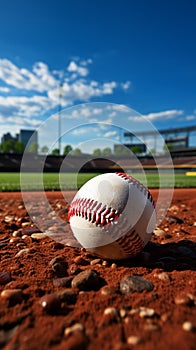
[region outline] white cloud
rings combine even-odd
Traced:
[[[7,87],[0,87],[0,92],[7,93],[11,90]]]
[[[98,85],[98,82],[93,80],[93,81],[90,82],[90,85],[93,87],[98,87],[99,83]]]
[[[187,115],[185,119],[188,121],[193,120],[195,120],[196,118],[196,116],[192,115],[188,115],[188,117]]]
[[[72,60],[67,68],[67,71],[70,72],[74,72],[79,73],[77,74],[84,77],[86,76],[90,73],[89,72],[87,68],[77,65],[76,62],[73,61]]]
[[[40,121],[39,121],[36,119],[32,119],[20,117],[11,117],[5,118],[2,116],[0,116],[0,123],[5,123],[5,122],[9,124],[17,124],[21,126],[25,125],[23,124],[31,126],[36,127],[40,125]]]
[[[76,128],[78,129],[74,129],[72,132],[72,135],[76,136],[81,135],[87,134],[89,131],[88,129],[82,128]]]
[[[42,62],[37,62],[33,67],[33,71],[37,77],[39,77],[44,84],[45,84],[46,88],[46,89],[51,88],[52,88],[56,87],[57,83],[57,81],[54,77],[50,72],[47,65],[46,64]]]
[[[72,119],[81,119],[81,117],[88,118],[93,116],[96,115],[96,116],[102,114],[100,113],[104,113],[103,112],[102,108],[88,108],[88,104],[87,106],[81,107],[81,105],[79,109],[74,109],[71,113],[67,115],[66,113],[65,118]],[[99,120],[94,118],[95,122],[99,122]],[[88,121],[92,122],[91,119]]]
[[[113,81],[113,82],[108,83],[104,83],[103,86],[103,93],[106,94],[112,94],[114,89],[117,87],[117,83]]]
[[[109,112],[109,117],[112,118],[116,117],[117,113],[114,111],[110,113]]]
[[[183,111],[181,110],[166,110],[168,111],[163,111],[156,113],[150,113],[146,115],[146,118],[150,120],[160,119],[162,118],[167,119],[171,119],[175,117],[183,115]]]
[[[134,115],[127,118],[130,120],[138,121],[142,121],[143,120],[142,117],[144,117],[149,120],[152,121],[156,120],[160,120],[160,119],[164,121],[169,119],[173,119],[177,117],[182,116],[184,112],[181,110],[165,110],[167,111],[163,111],[154,113],[150,113],[146,115],[140,115],[134,116]]]
[[[85,60],[80,61],[80,64],[84,66],[86,66],[93,63],[92,59],[90,58]]]
[[[59,101],[59,91],[60,82],[62,82],[62,93],[61,104],[62,108],[73,105],[76,103],[90,102],[92,98],[100,98],[100,97],[113,94],[117,88],[125,90],[127,86],[115,81],[101,82],[94,79],[90,79],[90,75],[89,66],[93,63],[91,58],[84,60],[76,59],[72,59],[65,70],[50,70],[49,66],[43,62],[37,62],[30,68],[20,67],[10,60],[1,57],[0,62],[0,82],[2,82],[0,89],[1,94],[0,99],[0,120],[2,133],[12,125],[16,125],[16,127],[31,126],[36,126],[48,115],[52,114],[58,109]],[[71,112],[70,116],[66,115],[68,119],[81,119],[81,117],[85,120],[99,122],[99,119],[104,118],[106,123],[112,123],[112,119],[115,115],[115,109],[111,108],[111,113],[104,116],[102,108],[96,107],[90,110],[86,107],[79,112],[75,111]],[[121,111],[125,111],[125,107],[120,107]],[[129,85],[128,82],[123,84]],[[6,129],[5,125],[9,126]]]
[[[130,107],[129,109],[126,105],[120,104],[110,104],[112,105],[108,105],[107,108],[106,106],[107,110],[111,110],[120,112],[125,113],[130,113]]]
[[[3,115],[3,112],[5,116],[14,116],[16,117],[17,115],[22,116],[30,117],[34,116],[38,116],[42,114],[51,108],[52,108],[52,104],[51,102],[47,97],[43,96],[36,95],[31,97],[23,96],[5,96],[7,97],[0,96],[0,110]]]
[[[98,115],[102,113],[104,111],[100,108],[94,108],[92,111],[93,115]]]
[[[131,84],[131,82],[129,81],[124,82],[126,83],[121,83],[121,86],[123,90],[128,90],[130,88]]]
[[[108,138],[112,137],[117,136],[118,132],[117,134],[117,131],[109,131],[105,133],[104,136],[104,137],[108,137]]]
[[[10,61],[6,59],[0,59],[0,79],[4,81],[5,83],[18,89],[29,90],[40,92],[43,92],[57,85],[57,81],[51,74],[45,64],[40,62],[35,64],[33,68],[32,72],[24,68],[19,68]]]

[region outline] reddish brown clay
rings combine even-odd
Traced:
[[[0,348],[7,350],[84,350],[124,350],[128,349],[147,350],[194,350],[196,342],[196,273],[196,189],[180,189],[174,191],[174,196],[167,215],[154,233],[150,242],[136,258],[123,261],[105,261],[90,254],[83,249],[69,247],[48,237],[42,236],[25,209],[20,193],[0,193],[0,274],[2,282],[0,286]],[[54,210],[63,220],[67,221],[67,214],[70,201],[74,196],[73,192],[64,193],[64,197],[58,192],[47,192],[47,198]],[[153,289],[124,293],[122,289],[123,279],[127,276],[139,276],[139,279],[126,279],[140,282],[142,278],[152,283]],[[151,190],[153,198],[157,200],[157,190]],[[62,235],[64,225],[60,228],[53,226]],[[92,270],[92,274],[81,272],[86,270]]]

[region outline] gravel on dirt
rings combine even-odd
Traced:
[[[64,227],[69,227],[67,215],[69,204],[75,192],[47,192],[46,196],[53,211],[48,221],[51,225],[47,235],[36,226],[25,207],[20,193],[0,193],[0,348],[6,350],[95,350],[129,350],[133,349],[142,350],[195,350],[196,340],[196,189],[175,189],[173,199],[166,216],[156,229],[151,240],[140,254],[132,259],[119,261],[103,260],[78,246],[72,247],[74,240],[71,231],[66,246],[61,240],[64,236]],[[34,214],[41,218],[46,212],[46,208],[41,209],[35,204]],[[156,203],[159,190],[150,190]],[[58,227],[54,221],[55,214],[61,218],[61,223]],[[60,241],[54,241],[53,232],[57,233]],[[39,200],[39,192],[37,192],[37,204]]]

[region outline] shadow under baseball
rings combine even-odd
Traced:
[[[167,272],[178,271],[184,271],[189,270],[196,271],[196,243],[188,239],[185,239],[178,242],[171,242],[163,244],[155,243],[150,241],[141,253],[135,257],[124,260],[116,261],[117,267],[146,267],[152,269],[160,268]]]

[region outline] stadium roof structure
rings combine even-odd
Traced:
[[[147,136],[161,134],[167,135],[171,134],[175,134],[184,133],[184,132],[188,134],[191,132],[196,131],[196,125],[192,126],[190,126],[184,127],[174,128],[158,130],[143,131],[133,133],[129,132],[125,132],[124,135],[124,137],[132,137],[143,136]]]

